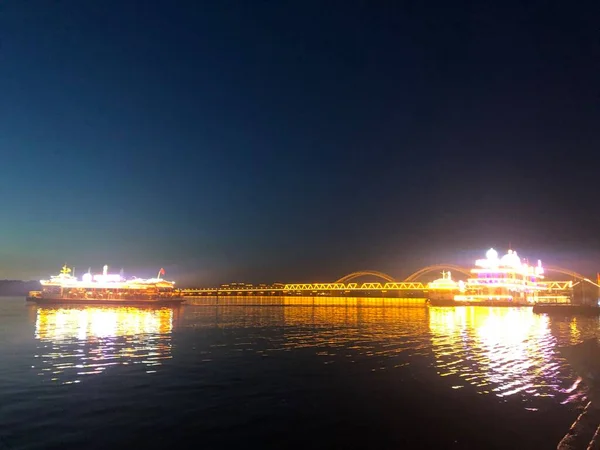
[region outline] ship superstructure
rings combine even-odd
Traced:
[[[539,292],[545,288],[539,283],[544,277],[544,270],[540,259],[536,265],[531,265],[519,257],[516,251],[510,250],[500,258],[497,251],[492,248],[487,251],[485,259],[480,259],[475,262],[475,268],[471,269],[472,277],[467,280],[463,294],[455,296],[455,300],[464,301],[489,301],[510,302],[521,304],[533,303],[537,300]]]
[[[464,281],[460,280],[458,282],[452,279],[451,272],[447,271],[448,272],[442,272],[442,277],[427,284],[428,292],[428,299],[431,300],[441,302],[454,300],[455,295],[465,291],[465,285]]]
[[[164,269],[160,270],[156,278],[145,279],[137,278],[126,279],[120,274],[108,274],[108,266],[105,265],[101,274],[92,275],[90,270],[79,279],[73,275],[72,270],[65,265],[59,274],[46,280],[39,280],[43,290],[29,292],[28,300],[35,301],[39,303],[64,302],[81,303],[125,303],[182,302],[179,292],[175,290],[175,282],[162,279],[160,275],[164,275]]]

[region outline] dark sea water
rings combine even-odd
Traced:
[[[0,298],[0,449],[82,449],[245,448],[276,449],[295,448],[342,449],[348,448],[409,449],[554,449],[585,404],[585,389],[555,348],[598,334],[598,318],[552,319],[532,313],[530,309],[478,308],[426,308],[418,301],[370,299],[254,298],[220,300],[199,298],[175,309],[40,307],[25,304],[23,298]]]

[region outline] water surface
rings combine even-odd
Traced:
[[[255,298],[197,299],[177,308],[35,307],[18,298],[2,298],[0,308],[0,449],[195,448],[384,448],[537,449],[554,448],[585,403],[585,390],[555,348],[598,334],[598,318],[554,319],[532,313],[530,309],[492,308],[426,308],[418,301],[391,299]]]

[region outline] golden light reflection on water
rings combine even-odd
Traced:
[[[324,364],[359,363],[374,371],[408,367],[416,378],[428,373],[443,378],[455,388],[474,387],[479,393],[503,397],[510,396],[571,398],[568,388],[577,379],[568,365],[556,352],[556,345],[568,345],[598,334],[598,319],[584,318],[558,320],[535,314],[529,309],[471,307],[449,308],[426,308],[418,300],[341,298],[322,299],[295,297],[286,298],[220,299],[218,304],[207,304],[205,299],[186,305],[177,321],[184,330],[219,329],[219,334],[198,335],[186,334],[192,352],[198,352],[204,362],[213,363],[231,352],[248,352],[274,357],[279,352],[301,351],[311,353]],[[111,308],[37,308],[35,336],[39,343],[38,363],[34,366],[39,375],[60,382],[79,382],[87,376],[104,372],[110,366],[118,365],[153,372],[167,358],[171,358],[171,336],[174,320],[174,309]]]
[[[454,388],[464,387],[466,383],[475,386],[480,393],[492,393],[500,397],[512,395],[522,392],[531,396],[552,396],[559,392],[564,392],[564,381],[569,370],[556,354],[557,337],[551,331],[549,317],[542,315],[537,315],[527,308],[504,308],[465,307],[461,308],[430,308],[430,324],[432,347],[436,360],[436,369],[441,376],[455,375],[463,379]]]
[[[171,357],[171,347],[170,336],[173,329],[174,310],[170,308],[148,309],[129,307],[58,307],[54,308],[38,307],[36,312],[35,337],[39,344],[37,357],[41,362],[34,366],[40,376],[48,377],[53,381],[68,383],[79,382],[86,376],[103,373],[109,366],[143,364],[147,373],[154,373],[163,360]]]
[[[496,308],[480,307],[428,308],[416,299],[384,299],[290,297],[286,298],[245,298],[219,299],[218,304],[209,304],[207,299],[190,306],[186,316],[187,327],[215,327],[232,336],[240,336],[235,349],[269,355],[275,352],[300,350],[312,352],[325,364],[335,364],[361,362],[375,371],[410,366],[411,376],[438,376],[455,389],[470,387],[480,393],[502,397],[516,396],[523,398],[530,408],[534,398],[551,397],[560,402],[579,402],[584,393],[573,385],[577,377],[556,349],[557,345],[569,345],[598,334],[599,318],[550,319],[546,316],[534,314],[530,308]],[[213,350],[206,350],[204,354],[209,355]]]
[[[396,361],[392,359],[405,352],[412,355],[428,354],[428,329],[427,309],[422,299],[408,299],[289,297],[247,297],[241,298],[200,299],[186,304],[186,313],[183,322],[183,328],[218,328],[227,336],[242,336],[235,344],[236,351],[244,351],[258,353],[264,356],[273,356],[279,352],[290,352],[295,351],[312,352],[325,364],[338,364],[343,361],[353,363],[362,361],[373,370],[384,370],[406,365],[406,361]],[[207,359],[220,351],[215,344],[214,350],[203,350],[202,357]]]

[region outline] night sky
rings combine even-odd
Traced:
[[[143,277],[165,267],[168,278],[185,283],[331,281],[353,270],[374,269],[402,277],[425,265],[440,262],[468,264],[492,245],[503,251],[510,244],[524,256],[592,274],[600,270],[600,216],[597,204],[600,192],[600,9],[598,2],[503,1],[493,2],[281,1],[52,1],[4,0],[0,4],[0,278],[36,278],[56,273],[65,262],[82,270],[109,265]]]

